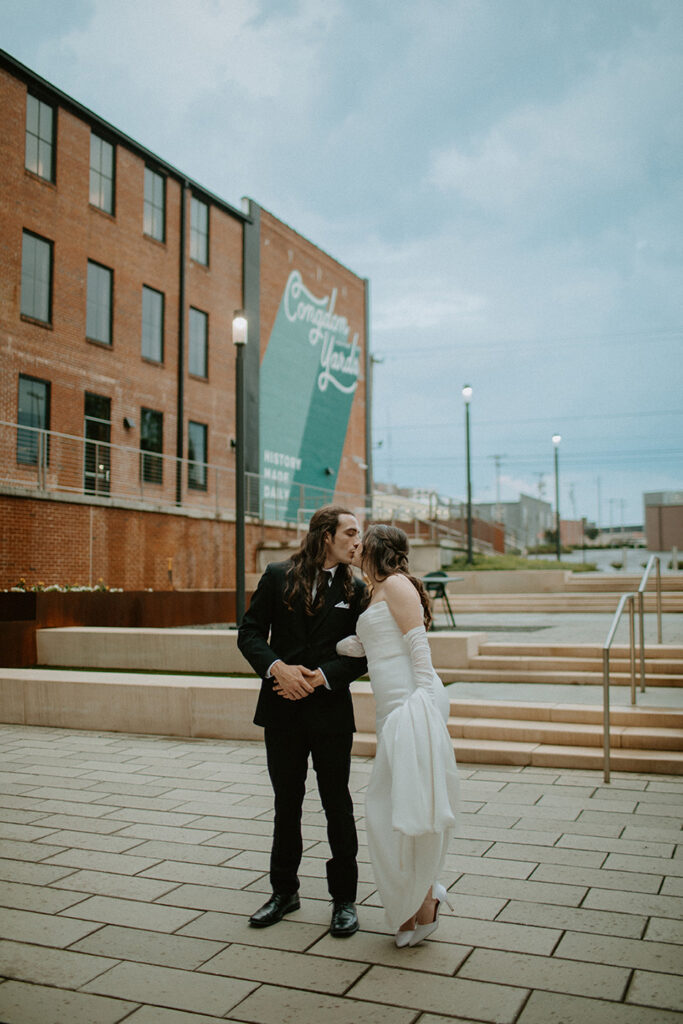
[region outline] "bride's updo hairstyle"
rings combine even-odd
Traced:
[[[423,607],[425,628],[429,628],[432,619],[429,600],[421,581],[409,573],[408,564],[409,545],[407,536],[403,530],[393,526],[382,524],[374,524],[367,527],[362,540],[362,570],[381,581],[395,574],[405,575],[417,590]]]

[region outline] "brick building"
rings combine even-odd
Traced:
[[[335,496],[362,506],[369,487],[366,427],[367,283],[252,201],[233,207],[0,51],[0,587],[12,586],[22,575],[30,582],[96,582],[125,587],[230,587],[234,584],[235,404],[235,348],[232,343],[233,312],[245,309],[249,339],[244,353],[248,493],[247,572],[257,569],[256,550],[264,541],[292,538],[310,510]]]
[[[652,551],[666,551],[675,548],[679,551],[683,551],[683,491],[670,492],[651,492],[644,494],[645,527],[647,544],[648,549]]]

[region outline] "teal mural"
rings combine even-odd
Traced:
[[[261,367],[260,382],[260,459],[262,516],[293,521],[333,497],[353,399],[360,373],[359,333],[353,333],[346,317],[336,312],[337,289],[322,297],[317,296],[305,285],[300,271],[292,270],[285,287]]]

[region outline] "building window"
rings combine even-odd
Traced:
[[[21,314],[47,324],[51,323],[52,275],[52,243],[29,232],[24,230],[22,244],[21,309]]]
[[[161,412],[142,407],[141,412],[141,437],[140,446],[142,451],[141,462],[141,474],[143,481],[161,484],[163,479],[163,461],[161,455],[163,447],[163,416]]]
[[[164,322],[164,295],[160,292],[143,285],[142,294],[142,356],[147,359],[161,363],[164,357],[163,346]]]
[[[19,378],[18,409],[17,422],[19,426],[17,433],[17,463],[29,465],[39,465],[39,453],[44,452],[45,464],[49,463],[49,438],[40,431],[48,431],[50,426],[50,382],[20,373]]]
[[[55,147],[54,142],[55,112],[52,106],[28,94],[26,112],[26,131],[25,168],[51,183],[54,181],[55,162],[54,157]]]
[[[191,206],[190,247],[191,259],[208,266],[209,258],[209,210],[208,205],[195,198],[191,197]]]
[[[143,229],[145,234],[161,242],[165,242],[165,181],[164,177],[148,168],[145,168],[144,177],[144,196]]]
[[[111,436],[111,398],[86,391],[84,405],[84,433],[86,440],[85,446],[84,489],[86,493],[109,495],[110,490]]]
[[[87,268],[87,302],[86,335],[88,339],[111,345],[112,341],[112,291],[113,273],[110,269],[92,261],[88,261]]]
[[[91,132],[90,141],[90,174],[89,203],[110,214],[114,214],[114,147],[109,143]]]
[[[188,487],[194,489],[207,490],[207,426],[196,422],[190,421],[188,425]]]
[[[190,307],[189,316],[189,372],[196,376],[204,378],[208,377],[208,314]]]

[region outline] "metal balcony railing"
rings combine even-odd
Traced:
[[[232,517],[235,511],[236,475],[233,467],[178,458],[161,453],[4,421],[0,421],[0,485],[36,492],[42,496],[81,496],[146,506],[151,508]],[[334,501],[356,510],[364,519],[367,500],[365,494],[351,494],[295,482],[275,487],[272,481],[258,474],[245,473],[245,504],[247,516],[263,521],[296,523],[322,505]]]

